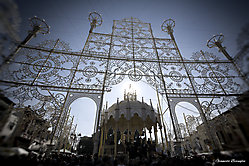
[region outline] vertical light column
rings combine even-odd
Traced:
[[[191,134],[190,133],[188,124],[186,118],[185,114],[183,112],[183,115],[186,126],[189,137],[190,145],[192,150],[193,149],[195,151],[193,147],[192,149],[192,143]]]
[[[66,136],[66,142],[67,140],[68,138],[69,140],[70,133],[72,128],[73,120],[74,122],[74,117],[73,115],[70,125],[68,132]],[[66,146],[65,144],[63,151],[65,152]]]
[[[102,127],[99,129],[101,130],[100,143],[99,147],[98,156],[101,156],[102,155],[103,147],[103,140],[105,139],[104,136],[105,129],[104,131],[105,121],[103,120]],[[103,119],[104,119],[103,116],[104,117],[102,113],[102,118]]]
[[[63,122],[63,127],[60,132],[58,137],[59,141],[58,150],[58,153],[61,147],[62,141],[64,138],[64,136],[67,125],[70,115],[70,112],[69,114],[67,113],[71,110],[68,110],[66,114],[66,118],[64,124]]]
[[[175,133],[175,138],[177,142],[179,138],[178,137],[176,126],[176,125],[173,118],[172,110],[171,110],[169,97],[167,91],[166,84],[164,79],[161,65],[160,61],[160,57],[159,57],[156,45],[155,39],[152,32],[151,23],[150,26],[150,30],[152,37],[153,41],[154,49],[156,53],[157,58],[157,62],[159,70],[160,76],[161,76],[161,80],[163,84],[163,86],[165,93],[166,98],[169,109],[170,115],[172,121],[174,133]]]
[[[200,110],[199,111],[203,121],[208,137],[210,140],[214,149],[218,150],[220,148],[217,145],[217,144],[211,130],[203,110],[198,97],[194,86],[192,82],[192,80],[190,76],[187,68],[184,62],[184,60],[178,47],[173,34],[173,27],[175,26],[175,22],[171,19],[169,19],[165,21],[164,22],[162,25],[162,30],[166,32],[170,35],[171,38],[174,43],[174,44],[179,56],[180,56],[181,62],[184,68],[190,83],[195,96],[197,102],[200,108]]]
[[[59,123],[61,119],[64,109],[66,101],[66,100],[68,97],[69,93],[67,92],[65,99],[65,100],[62,107],[60,109],[59,117],[58,117],[54,130],[52,131],[52,135],[50,143],[51,145],[53,141],[58,127],[59,125]]]

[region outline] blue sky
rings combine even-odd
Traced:
[[[235,56],[238,51],[236,41],[242,27],[249,22],[249,0],[210,0],[208,1],[200,0],[124,0],[50,0],[16,0],[22,20],[19,33],[22,40],[25,37],[29,28],[27,20],[35,15],[46,20],[47,24],[51,26],[50,34],[45,36],[41,35],[31,41],[33,44],[46,39],[55,39],[59,38],[64,41],[69,43],[71,48],[75,51],[82,49],[87,37],[90,26],[88,20],[88,14],[93,11],[96,11],[102,15],[103,23],[101,27],[97,27],[94,31],[104,33],[111,33],[112,21],[121,19],[133,16],[139,18],[141,21],[151,23],[153,31],[155,37],[169,37],[166,33],[161,31],[161,25],[164,20],[170,18],[174,19],[176,23],[174,31],[175,37],[183,56],[187,58],[191,56],[193,52],[203,50],[222,55],[215,49],[208,49],[206,46],[206,41],[216,34],[223,33],[225,36],[224,44],[231,56]],[[91,135],[92,129],[95,113],[94,111],[95,107],[92,101],[85,99],[80,99],[72,107],[72,113],[76,116],[75,120],[78,124],[78,131],[85,135]],[[146,93],[143,89],[147,85],[140,83],[132,86],[137,86],[138,96],[139,100],[143,95],[147,102],[151,99],[156,105],[156,100],[155,93],[152,89],[146,88]],[[106,95],[104,100],[109,102],[109,106],[116,101],[117,96],[122,99],[123,93],[123,87],[127,87],[128,83],[124,83],[117,87],[113,87],[113,92]]]

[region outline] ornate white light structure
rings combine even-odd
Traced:
[[[67,111],[71,103],[78,98],[83,97],[88,97],[92,99],[96,102],[97,108],[96,118],[94,130],[95,134],[95,147],[94,152],[97,152],[99,143],[101,115],[103,109],[104,97],[106,91],[110,92],[113,85],[117,85],[127,78],[134,82],[143,81],[149,84],[157,90],[157,94],[165,98],[171,118],[176,142],[181,140],[181,133],[176,114],[175,109],[176,104],[183,101],[188,102],[196,106],[199,111],[203,121],[209,130],[204,109],[207,104],[210,111],[220,109],[224,109],[234,104],[235,97],[240,95],[248,89],[248,85],[244,82],[242,73],[233,71],[240,71],[232,59],[223,60],[213,54],[203,51],[196,52],[190,59],[184,58],[179,49],[173,34],[173,29],[175,26],[175,21],[171,19],[165,20],[160,28],[169,34],[170,38],[158,38],[154,37],[150,23],[144,23],[138,19],[133,17],[120,20],[114,20],[111,34],[100,33],[96,33],[92,30],[102,24],[102,16],[95,12],[89,14],[90,28],[86,42],[81,52],[73,52],[66,43],[59,40],[47,40],[36,46],[27,44],[29,40],[39,32],[46,34],[50,30],[45,22],[37,18],[33,18],[31,21],[33,29],[25,40],[19,45],[14,53],[10,55],[6,62],[6,68],[1,68],[1,73],[0,77],[1,89],[8,97],[12,98],[21,105],[28,103],[32,103],[32,108],[38,109],[42,107],[45,97],[48,102],[44,105],[44,109],[55,110],[51,117],[51,122],[53,124],[53,136],[59,138],[59,132],[62,128],[66,120]],[[209,41],[208,46],[212,47],[218,46],[226,57],[226,52],[222,46],[223,36],[216,36]],[[218,102],[214,103],[217,98],[222,99]]]

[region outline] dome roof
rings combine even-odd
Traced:
[[[122,117],[126,119],[127,120],[129,120],[136,115],[144,121],[148,118],[154,122],[156,122],[157,113],[155,113],[154,108],[145,103],[135,100],[136,101],[123,100],[123,101],[115,103],[105,111],[105,119],[108,120],[112,117],[115,121],[117,121]]]

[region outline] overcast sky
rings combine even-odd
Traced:
[[[45,36],[41,35],[32,41],[34,44],[42,40],[59,38],[64,41],[69,43],[71,48],[75,51],[82,49],[90,28],[88,20],[89,12],[96,11],[102,15],[103,23],[101,27],[97,27],[94,32],[111,33],[112,25],[112,21],[130,17],[136,17],[145,22],[151,23],[153,31],[155,37],[169,37],[166,33],[161,31],[161,25],[164,20],[170,18],[174,19],[176,23],[174,31],[175,37],[183,56],[187,58],[191,56],[193,52],[203,50],[219,54],[216,49],[207,49],[206,43],[213,35],[223,33],[225,37],[224,45],[232,57],[238,52],[236,40],[243,26],[249,22],[249,0],[169,0],[16,0],[22,20],[19,33],[21,38],[25,38],[28,30],[30,30],[28,19],[35,15],[46,20],[47,24],[51,26],[50,34]],[[86,99],[79,99],[82,101],[73,104],[72,109],[72,114],[77,115],[75,122],[78,122],[78,131],[85,135],[91,135],[92,129],[95,114],[94,110],[96,107],[93,102]],[[113,93],[106,95],[104,100],[109,102],[109,106],[116,101],[117,96],[122,99],[123,93],[123,89],[119,87],[113,87]],[[142,90],[138,88],[143,86],[136,84],[139,98],[143,96],[147,102],[151,98],[156,105],[155,92],[151,89]],[[127,87],[127,83],[122,83],[121,87]]]

